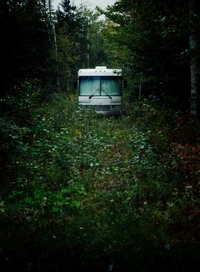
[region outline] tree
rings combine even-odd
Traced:
[[[135,97],[138,93],[138,85],[142,81],[142,95],[150,95],[155,94],[163,100],[167,100],[169,104],[174,105],[174,99],[177,99],[177,103],[180,107],[180,99],[185,109],[189,108],[189,83],[190,79],[188,61],[188,8],[186,0],[177,0],[175,7],[173,1],[160,1],[156,0],[152,1],[144,0],[123,0],[116,2],[114,6],[110,7],[104,13],[108,18],[114,22],[113,28],[116,35],[110,35],[113,42],[114,37],[117,51],[115,57],[121,61],[130,80],[135,88]]]
[[[56,12],[57,16],[56,30],[57,38],[57,79],[59,79],[60,85],[61,90],[68,91],[72,89],[73,81],[77,72],[77,63],[79,62],[80,56],[79,42],[78,40],[81,27],[81,18],[80,14],[77,10],[76,6],[70,4],[70,0],[63,0],[60,5],[60,6]]]
[[[198,28],[200,25],[200,6],[199,1],[195,0],[189,0],[189,4],[190,26],[190,33],[189,37],[191,56],[190,68],[191,72],[191,113],[192,113],[197,117],[199,117],[200,112],[199,111],[200,107],[199,102],[200,104],[200,61],[199,63],[200,57],[200,48],[199,41],[200,43],[198,32]]]
[[[89,10],[86,6],[82,5],[81,4],[80,10],[83,19],[82,23],[84,32],[84,34],[86,37],[85,43],[82,43],[82,49],[86,56],[86,58],[83,63],[82,66],[84,68],[94,67],[98,65],[106,65],[107,63],[107,56],[105,52],[104,40],[103,35],[103,30],[105,26],[105,25],[104,21],[99,19],[99,13],[93,10]]]
[[[1,53],[0,58],[3,69],[2,84],[3,86],[2,90],[4,95],[9,92],[10,86],[18,81],[27,78],[36,78],[45,84],[46,83],[51,72],[48,65],[50,53],[50,49],[46,24],[45,22],[45,18],[40,1],[35,0],[27,1],[29,0],[11,1],[1,1],[0,5],[1,15],[0,14]]]
[[[82,4],[78,10],[75,6],[71,5],[69,0],[63,0],[57,12],[57,22],[56,26],[57,38],[57,51],[58,75],[62,90],[67,90],[69,93],[72,89],[73,81],[77,76],[77,70],[80,68],[93,67],[97,65],[105,65],[106,60],[106,56],[104,53],[103,43],[103,39],[101,35],[101,31],[103,27],[103,23],[98,20],[99,15],[93,11],[89,10],[88,8],[83,5]]]

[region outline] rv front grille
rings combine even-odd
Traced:
[[[110,105],[96,105],[91,107],[97,111],[109,111],[110,109]]]

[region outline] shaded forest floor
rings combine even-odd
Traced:
[[[2,174],[0,208],[0,252],[1,262],[0,271],[152,271],[168,271],[172,269],[180,271],[197,270],[200,266],[200,201],[199,196],[200,174],[200,125],[191,115],[164,109],[156,103],[145,99],[131,104],[124,102],[124,114],[118,118],[111,117],[107,118],[99,117],[93,112],[77,112],[77,96],[54,95],[51,102],[38,105],[36,92],[19,96],[17,101],[6,99],[1,101],[3,109],[1,115],[1,170]]]

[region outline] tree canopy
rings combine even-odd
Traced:
[[[1,39],[0,43],[1,49],[2,79],[1,95],[9,92],[10,86],[20,80],[27,78],[34,78],[41,79],[44,83],[48,76],[49,48],[48,34],[45,19],[45,14],[39,1],[31,1],[23,0],[21,1],[1,1],[0,6],[0,27]]]
[[[26,78],[36,78],[41,81],[43,87],[47,86],[52,88],[65,90],[70,88],[72,91],[72,83],[76,76],[77,70],[81,67],[93,67],[97,65],[102,65],[122,67],[126,76],[132,87],[129,91],[133,100],[140,96],[156,95],[160,100],[178,108],[189,109],[191,101],[198,101],[198,95],[191,99],[191,89],[198,85],[198,71],[196,75],[195,83],[191,83],[191,71],[192,63],[197,63],[195,70],[199,67],[199,36],[198,28],[199,24],[199,4],[194,0],[178,0],[175,7],[173,1],[124,0],[116,1],[114,5],[110,6],[104,11],[99,8],[93,11],[84,6],[76,7],[68,0],[62,0],[56,12],[52,8],[51,1],[24,0],[20,1],[2,1],[0,8],[1,12],[0,16],[1,24],[0,28],[1,36],[1,62],[3,66],[3,93],[9,92],[9,86],[18,80],[22,80]],[[104,14],[105,19],[98,20],[100,14]]]
[[[188,0],[182,0],[176,1],[176,7],[172,1],[124,1],[117,1],[113,6],[108,8],[106,12],[102,11],[108,18],[114,22],[109,40],[114,41],[115,47],[115,59],[118,59],[119,63],[123,63],[125,69],[128,76],[134,85],[138,88],[139,82],[142,83],[142,95],[157,95],[159,98],[172,105],[176,98],[178,103],[177,107],[181,107],[180,102],[184,109],[190,109],[190,69],[191,51],[189,45],[189,30],[190,26],[188,4]],[[196,9],[198,19],[199,21],[199,13]],[[133,94],[136,96],[137,91]]]

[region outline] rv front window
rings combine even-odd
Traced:
[[[119,95],[121,94],[119,82],[119,81],[120,80],[115,77],[103,77],[101,80],[101,95],[108,95],[112,96]]]
[[[99,97],[100,93],[100,77],[95,77],[89,76],[87,77],[81,77],[79,82],[80,86],[79,89],[79,95],[98,95]]]
[[[89,76],[84,76],[79,78],[79,95],[85,95],[85,96],[89,95],[91,99],[94,96],[107,96],[109,97],[114,96],[121,95],[121,91],[120,84],[121,79],[115,76]]]

